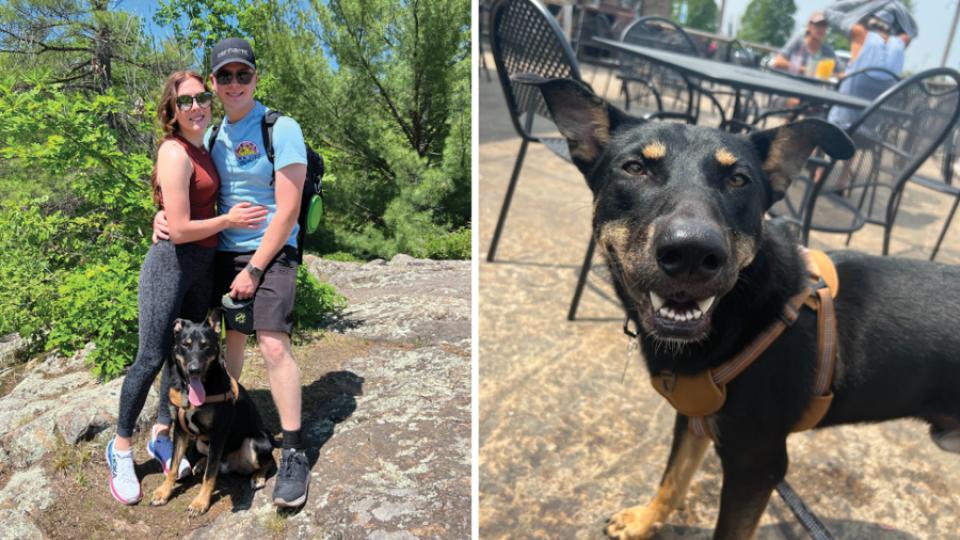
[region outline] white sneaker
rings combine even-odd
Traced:
[[[129,505],[136,504],[142,497],[141,487],[135,471],[133,454],[132,449],[123,454],[115,453],[114,446],[115,440],[111,440],[106,446],[106,458],[110,473],[110,486],[113,497],[123,504]]]

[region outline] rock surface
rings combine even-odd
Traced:
[[[108,493],[102,449],[114,432],[121,379],[99,385],[83,366],[84,351],[71,358],[51,357],[34,363],[0,403],[0,538],[22,538],[107,536],[118,530],[131,538],[177,536],[196,538],[464,538],[470,535],[470,389],[470,261],[424,261],[398,255],[393,260],[362,264],[325,261],[308,255],[305,264],[348,298],[348,308],[330,324],[333,330],[320,340],[295,346],[294,353],[300,367],[303,387],[303,432],[312,466],[310,493],[306,506],[295,513],[278,513],[270,501],[274,479],[261,491],[252,493],[243,477],[221,476],[210,511],[199,519],[186,521],[185,508],[200,487],[190,479],[166,507],[152,508],[144,502],[132,507],[119,506]],[[243,381],[272,431],[280,431],[262,362],[254,347],[247,346]],[[156,464],[145,456],[145,435],[156,406],[152,390],[134,443],[145,499],[163,479]],[[110,520],[89,510],[111,508]]]

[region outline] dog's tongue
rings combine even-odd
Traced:
[[[190,404],[196,407],[203,405],[206,395],[205,389],[202,382],[199,377],[191,377],[189,383],[189,388],[188,397]]]

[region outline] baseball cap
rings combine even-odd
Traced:
[[[808,24],[819,24],[827,22],[825,15],[823,11],[814,11],[810,16],[808,20]]]
[[[239,38],[228,38],[222,40],[213,47],[210,58],[211,68],[210,72],[215,73],[223,66],[233,62],[237,62],[242,63],[256,70],[256,59],[252,48],[246,40]]]

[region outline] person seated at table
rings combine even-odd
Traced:
[[[917,26],[909,12],[898,0],[849,0],[831,5],[825,11],[828,23],[831,27],[848,35],[851,43],[851,61],[845,73],[849,74],[869,68],[882,68],[899,76],[903,68],[905,49],[917,34]],[[895,77],[880,70],[844,78],[839,87],[840,92],[872,101],[898,81]],[[849,127],[862,111],[841,107],[833,107],[828,116],[829,120],[843,127]],[[852,17],[860,17],[855,23]]]
[[[833,49],[824,42],[828,27],[824,12],[815,10],[809,17],[804,35],[798,35],[789,41],[778,53],[771,64],[774,69],[785,71],[795,75],[814,76],[817,64],[821,59],[831,59],[836,60],[836,55]]]

